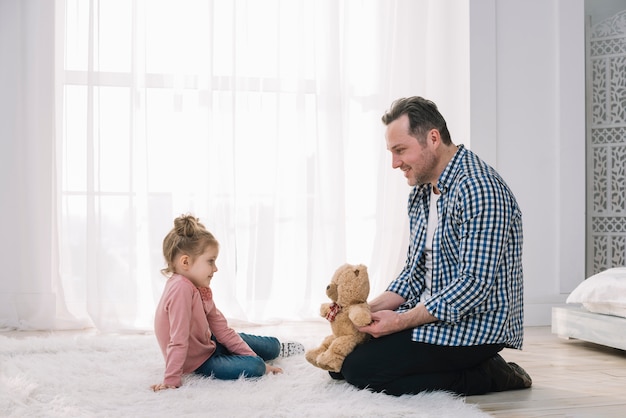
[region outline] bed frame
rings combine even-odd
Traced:
[[[557,307],[552,307],[552,333],[567,339],[573,338],[623,350],[626,350],[626,318],[622,317],[595,313],[590,312],[578,304],[573,306]]]

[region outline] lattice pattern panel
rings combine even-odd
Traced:
[[[591,32],[589,54],[591,77],[590,83],[591,93],[590,137],[587,145],[588,162],[587,179],[591,195],[588,199],[587,221],[590,232],[588,239],[588,252],[591,256],[588,260],[592,265],[592,273],[597,273],[611,267],[626,266],[626,10],[594,26]]]

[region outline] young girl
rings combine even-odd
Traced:
[[[181,387],[182,375],[192,372],[221,379],[236,379],[241,376],[258,377],[268,373],[282,373],[281,369],[264,362],[278,357],[304,353],[304,347],[298,343],[280,343],[275,337],[265,337],[238,333],[229,327],[226,319],[214,304],[210,283],[217,269],[216,260],[218,256],[219,244],[212,234],[192,215],[184,215],[174,220],[174,227],[163,240],[163,254],[168,266],[161,271],[168,279],[155,315],[155,333],[166,363],[163,382],[151,386],[153,391]]]

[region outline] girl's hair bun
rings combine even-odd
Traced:
[[[191,238],[197,234],[198,230],[206,230],[203,224],[199,222],[199,219],[191,215],[187,214],[188,215],[182,215],[174,220],[174,229],[176,232],[176,234],[182,237],[187,237]]]

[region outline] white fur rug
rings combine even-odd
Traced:
[[[193,376],[186,377],[181,388],[153,393],[148,386],[161,382],[164,364],[154,335],[109,335],[85,334],[64,336],[52,335],[41,337],[12,338],[0,335],[0,417],[166,417],[201,416],[240,417],[334,417],[378,416],[391,417],[485,417],[489,416],[474,405],[465,403],[463,398],[440,392],[398,397],[358,390],[344,382],[331,380],[327,373],[308,364],[303,356],[278,359],[273,363],[284,369],[284,374],[266,376],[258,380],[221,381]],[[302,341],[308,349],[316,345],[317,340]]]

